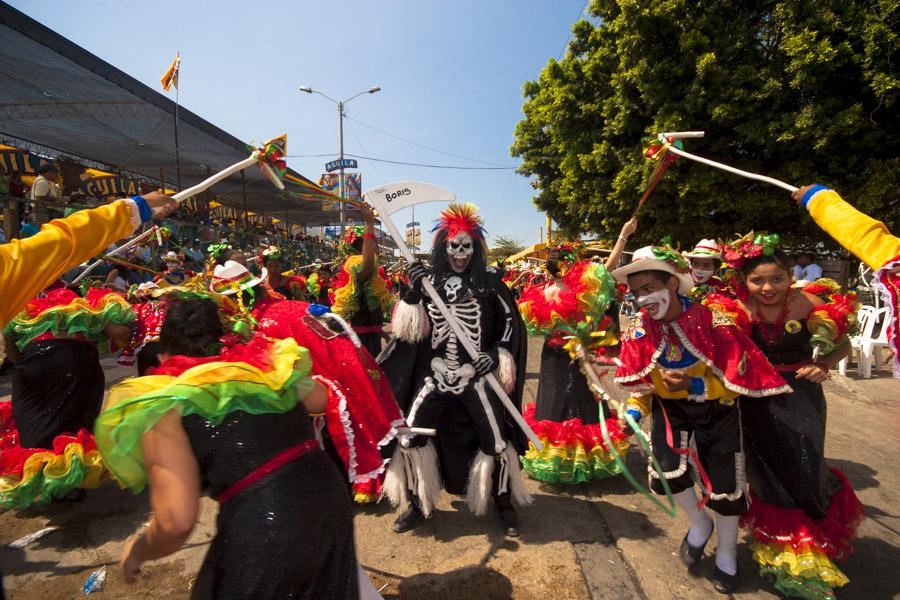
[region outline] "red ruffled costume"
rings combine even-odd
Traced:
[[[662,327],[668,328],[684,345],[688,352],[708,366],[728,390],[753,398],[772,396],[791,391],[789,387],[750,338],[742,334],[729,315],[692,302],[677,320],[666,323],[639,315],[638,322],[625,334],[631,343],[623,344],[619,357],[621,363],[616,373],[616,382],[627,386],[652,385],[648,374],[656,367],[656,359],[663,353],[666,342]]]
[[[357,348],[349,337],[336,334],[307,313],[308,304],[300,301],[261,299],[255,303],[251,314],[258,322],[256,330],[270,337],[281,338],[292,337],[301,346],[307,348],[312,359],[314,378],[327,386],[329,398],[325,416],[325,424],[332,441],[344,464],[355,491],[357,501],[365,502],[375,501],[379,482],[389,460],[382,457],[380,450],[396,437],[396,427],[405,423],[386,376],[368,353]]]

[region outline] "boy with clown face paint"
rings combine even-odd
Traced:
[[[749,401],[782,393],[790,389],[760,351],[727,313],[695,303],[686,296],[693,284],[686,259],[670,247],[645,247],[635,252],[631,263],[612,272],[615,279],[628,285],[641,311],[622,338],[616,382],[630,388],[632,395],[628,402],[628,412],[637,420],[652,412],[651,444],[678,506],[691,518],[691,525],[680,546],[679,557],[688,568],[698,563],[713,532],[714,524],[694,492],[694,480],[704,488],[704,500],[715,514],[715,527],[719,530],[714,583],[718,591],[731,594],[739,585],[736,558],[738,519],[747,510],[746,485],[741,435],[739,398]],[[666,493],[658,473],[650,469],[650,488],[657,494]],[[696,445],[696,453],[688,444],[692,436]]]
[[[521,477],[516,447],[523,447],[500,400],[487,383],[486,375],[495,373],[515,404],[520,406],[526,350],[524,328],[509,288],[502,282],[503,271],[486,265],[484,231],[473,205],[452,204],[440,215],[432,248],[431,269],[414,262],[408,269],[410,290],[396,306],[392,320],[393,339],[379,358],[410,427],[437,430],[436,438],[420,435],[402,438],[393,455],[383,488],[392,504],[403,508],[393,527],[399,533],[413,528],[424,517],[430,517],[440,490],[466,495],[470,510],[478,516],[486,513],[492,498],[505,534],[519,536],[518,519],[511,500],[525,505],[531,501]],[[448,322],[421,286],[427,277],[479,353],[475,358],[470,357]]]

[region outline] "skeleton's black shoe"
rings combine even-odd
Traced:
[[[495,497],[495,501],[497,510],[502,527],[506,536],[513,537],[518,537],[520,533],[518,516],[512,504],[509,494],[505,494]]]
[[[412,502],[406,510],[398,516],[393,525],[393,530],[397,533],[405,532],[414,528],[419,522],[423,516],[420,510],[415,502]]]

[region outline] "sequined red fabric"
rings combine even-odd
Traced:
[[[666,331],[671,339],[680,341],[690,353],[711,367],[727,388],[749,397],[764,397],[786,392],[790,390],[785,381],[775,370],[759,349],[746,334],[733,324],[713,324],[713,311],[697,303],[691,303],[681,316],[669,323],[653,320],[642,311],[632,326],[622,337],[622,344],[619,357],[621,364],[616,373],[616,381],[626,384],[650,383],[649,375],[662,348]]]

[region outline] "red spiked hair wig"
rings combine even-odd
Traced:
[[[477,213],[477,207],[469,203],[462,204],[452,203],[439,216],[432,232],[446,231],[446,239],[454,239],[462,230],[474,238],[484,243],[485,232],[483,226],[483,220]]]

